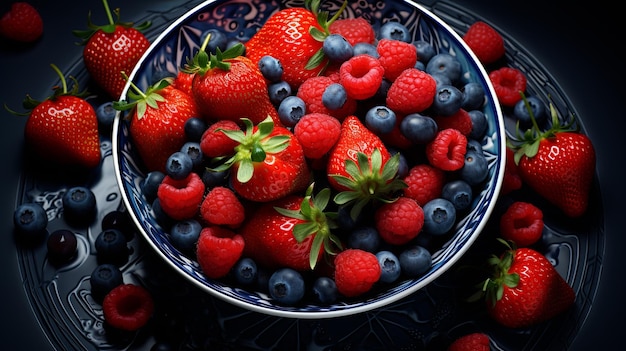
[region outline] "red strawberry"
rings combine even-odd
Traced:
[[[122,284],[112,289],[104,298],[102,305],[102,309],[105,321],[114,328],[130,331],[134,331],[142,327],[148,322],[152,315],[154,310],[154,302],[149,292],[144,288],[138,285],[132,284]]]
[[[559,119],[555,108],[551,104],[552,127],[546,131],[539,130],[537,124],[533,122],[533,127],[522,135],[518,132],[517,138],[512,138],[516,149],[515,160],[518,166],[518,171],[524,183],[529,186],[540,195],[562,210],[564,214],[570,217],[578,217],[584,214],[587,209],[590,189],[594,176],[596,157],[593,145],[589,138],[572,127],[572,122],[564,126]]]
[[[490,340],[488,335],[484,333],[480,332],[477,332],[465,335],[453,341],[447,349],[447,351],[490,351]]]
[[[470,26],[463,37],[465,42],[476,55],[483,64],[490,64],[495,62],[501,58],[505,53],[504,41],[502,37],[495,29],[485,22],[477,21]]]
[[[381,269],[377,259],[373,253],[359,249],[346,249],[338,254],[334,261],[335,269],[335,273],[334,277],[338,291],[343,295],[347,297],[353,297],[361,295],[369,291],[375,283],[379,280],[381,273]]]
[[[328,19],[328,13],[319,12],[320,0],[305,0],[305,9],[300,7],[283,9],[272,15],[261,28],[246,44],[246,56],[256,64],[263,56],[270,55],[281,61],[284,71],[282,78],[291,85],[295,91],[306,79],[320,75],[328,61],[323,55],[322,46],[324,38],[329,34],[328,26],[332,24],[347,5],[347,0],[333,18]]]
[[[42,36],[43,32],[43,22],[38,10],[26,2],[16,2],[11,5],[11,9],[0,18],[0,36],[16,41],[27,43],[34,42]]]
[[[236,153],[222,164],[213,169],[217,171],[222,171],[232,167],[232,188],[242,197],[252,201],[265,202],[274,200],[304,189],[308,184],[311,175],[307,166],[302,148],[292,133],[286,128],[279,126],[274,126],[273,120],[269,117],[255,127],[249,119],[244,119],[245,131],[239,130],[222,130],[226,135],[240,144],[236,146]]]
[[[214,279],[222,278],[227,275],[235,264],[241,257],[243,251],[246,244],[242,236],[228,229],[216,226],[210,226],[202,229],[196,247],[196,255],[199,264],[204,274],[208,277]]]
[[[329,32],[333,34],[340,34],[353,46],[358,43],[363,43],[374,44],[376,37],[375,31],[370,23],[365,18],[360,17],[356,18],[348,18],[338,19],[329,25]]]
[[[248,118],[256,125],[270,115],[276,124],[280,124],[278,114],[267,93],[267,83],[258,66],[246,57],[242,56],[244,46],[239,44],[223,52],[219,51],[215,54],[205,52],[206,40],[192,62],[185,67],[184,71],[194,75],[191,88],[193,96],[197,104],[200,114],[209,121],[222,120],[229,120],[241,123],[241,118]]]
[[[236,122],[229,120],[219,120],[208,127],[201,137],[200,146],[204,156],[211,157],[231,156],[235,152],[234,148],[239,144],[234,140],[230,139],[227,135],[222,132],[222,130],[240,130],[239,126]]]
[[[168,84],[167,80],[162,80],[147,89],[145,93],[140,91],[133,83],[127,95],[134,101],[130,102],[120,101],[114,103],[114,108],[122,111],[132,109],[132,111],[127,117],[130,121],[130,133],[141,158],[149,171],[158,170],[164,172],[167,160],[172,153],[179,151],[187,140],[184,130],[184,124],[190,118],[197,116],[196,105],[192,97]]]
[[[571,307],[575,301],[575,292],[559,274],[547,258],[539,252],[530,248],[509,248],[500,258],[494,257],[490,260],[494,266],[494,274],[485,285],[488,313],[493,319],[504,326],[511,328],[525,328],[548,320],[562,313]]]
[[[55,87],[52,95],[42,101],[36,101],[28,95],[22,104],[31,111],[25,127],[25,138],[27,146],[42,160],[49,161],[54,163],[92,168],[100,164],[101,156],[97,117],[94,108],[84,98],[87,92],[78,92],[78,84],[73,85],[72,89],[68,91],[65,77],[55,65],[51,65],[61,79],[61,87]],[[12,113],[19,115],[26,115],[29,113],[18,113],[8,109]]]
[[[146,22],[133,28],[133,23],[124,23],[119,21],[119,9],[114,10],[117,20],[114,20],[106,0],[103,0],[106,14],[109,20],[108,24],[101,26],[94,25],[89,15],[88,22],[89,30],[77,30],[73,33],[83,40],[84,47],[83,52],[83,59],[85,67],[96,83],[107,93],[116,100],[120,97],[126,84],[126,79],[122,76],[123,72],[129,74],[150,45],[149,41],[141,31],[150,26],[150,22]]]

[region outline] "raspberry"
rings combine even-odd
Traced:
[[[465,162],[465,156],[467,144],[467,139],[459,130],[450,128],[441,130],[437,134],[434,140],[427,144],[426,149],[426,155],[431,165],[445,171],[455,171],[461,169]]]
[[[224,225],[233,228],[239,227],[245,218],[245,210],[242,204],[235,194],[230,188],[218,186],[210,190],[205,197],[200,208],[200,213],[203,219],[208,223],[212,225]]]
[[[472,131],[473,125],[471,117],[467,111],[463,109],[459,109],[457,112],[452,115],[448,116],[436,116],[433,118],[436,122],[439,130],[447,129],[452,128],[459,130],[463,135],[468,136]]]
[[[417,49],[413,44],[398,40],[386,39],[381,39],[377,45],[377,51],[380,55],[379,60],[384,69],[384,77],[388,80],[393,82],[405,70],[414,67],[417,61]]]
[[[389,88],[385,104],[397,114],[407,115],[412,113],[421,112],[427,109],[432,103],[436,93],[436,81],[432,76],[425,72],[414,68],[410,68],[401,73]]]
[[[115,287],[109,293],[105,295],[102,305],[104,318],[107,323],[115,328],[130,331],[134,331],[144,326],[152,316],[154,309],[154,303],[151,295],[146,289],[138,285],[130,284],[123,284]]]
[[[244,246],[244,240],[242,236],[228,229],[216,226],[204,227],[198,239],[196,250],[196,254],[199,265],[205,275],[210,278],[215,279],[221,278],[227,275],[231,269],[241,257]]]
[[[357,55],[342,64],[340,68],[340,82],[344,87],[349,97],[358,100],[365,100],[375,95],[379,88],[383,79],[384,69],[378,60],[368,55]]]
[[[358,43],[365,43],[374,44],[376,35],[372,26],[366,19],[360,17],[351,19],[349,18],[335,20],[329,27],[329,32],[332,34],[340,34],[353,46]]]
[[[331,110],[325,107],[322,101],[322,97],[324,92],[327,87],[335,82],[330,77],[324,76],[317,76],[308,79],[301,84],[296,95],[304,101],[306,106],[306,113],[324,113],[335,117],[341,120],[347,116],[353,114],[356,110],[356,101],[348,96],[348,98],[344,105],[339,109],[335,110]]]
[[[26,2],[16,2],[11,5],[11,9],[0,18],[0,35],[4,37],[18,42],[29,43],[39,39],[43,33],[43,21],[38,11],[31,5]]]
[[[188,219],[194,217],[197,213],[200,205],[204,196],[205,186],[200,177],[197,173],[191,172],[186,178],[179,180],[175,180],[169,176],[165,176],[157,191],[157,195],[162,209],[167,215],[173,219],[178,220]]]
[[[524,247],[529,246],[535,243],[541,238],[544,226],[542,211],[531,203],[516,201],[510,205],[500,219],[500,227],[501,235],[504,239],[513,241],[519,247]]]
[[[411,198],[417,202],[420,206],[424,206],[428,202],[436,198],[441,196],[442,190],[446,182],[446,177],[444,171],[428,164],[417,164],[410,169],[406,177],[402,180],[409,186],[403,190],[405,196]]]
[[[375,225],[382,239],[386,242],[393,245],[401,245],[407,243],[419,234],[424,224],[424,213],[420,205],[414,200],[408,197],[400,197],[395,202],[383,204],[375,213]]]
[[[447,351],[491,351],[489,337],[486,333],[476,332],[470,334],[464,335],[453,341],[447,349]]]
[[[347,249],[337,254],[334,261],[335,267],[335,272],[334,276],[336,285],[339,292],[346,297],[354,297],[362,294],[368,292],[375,283],[379,280],[381,273],[381,269],[376,256],[372,253],[359,249]]]
[[[477,21],[470,26],[463,37],[465,42],[475,54],[483,64],[490,64],[495,62],[501,58],[505,53],[504,41],[502,37],[495,29],[485,22]]]
[[[305,157],[312,159],[317,159],[321,158],[328,153],[335,144],[339,138],[341,130],[341,123],[334,117],[326,114],[318,113],[311,113],[303,116],[294,128],[294,135],[302,147]]]
[[[507,194],[522,187],[522,181],[518,171],[518,167],[515,162],[514,157],[514,151],[507,147],[506,150],[506,160],[503,181],[501,189],[499,194],[503,195]]]
[[[200,143],[200,147],[203,154],[208,157],[220,157],[234,154],[234,149],[238,144],[238,142],[230,138],[218,129],[227,130],[240,130],[240,128],[235,121],[228,120],[220,120],[212,124],[203,134]]]
[[[493,71],[488,75],[493,86],[497,97],[500,103],[505,106],[512,107],[519,101],[522,99],[520,93],[525,92],[527,80],[523,72],[517,69],[510,67],[503,67]]]

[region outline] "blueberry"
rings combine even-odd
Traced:
[[[472,186],[478,185],[486,179],[489,171],[488,167],[488,163],[485,156],[482,152],[468,151],[465,156],[465,161],[463,166],[460,171],[460,175],[462,179]]]
[[[324,40],[323,44],[322,49],[325,55],[330,61],[335,62],[343,62],[349,60],[353,55],[353,47],[342,35],[338,34],[329,34]]]
[[[281,80],[284,70],[282,65],[280,61],[276,58],[270,55],[265,55],[259,59],[258,64],[259,69],[262,74],[265,78],[271,82],[277,82]]]
[[[23,238],[28,240],[41,238],[46,234],[46,230],[48,223],[48,219],[45,209],[38,203],[24,203],[19,205],[14,212],[13,219],[14,226],[16,230],[21,236]]]
[[[379,53],[378,53],[375,45],[368,43],[362,42],[358,42],[360,43],[356,43],[353,47],[353,56],[357,56],[359,55],[366,54],[371,56],[375,58],[379,58],[380,57]]]
[[[430,269],[432,262],[432,257],[429,251],[425,248],[416,244],[415,246],[410,247],[400,253],[399,258],[400,264],[403,274],[409,277],[414,278],[421,276]]]
[[[157,196],[153,201],[151,205],[151,208],[156,221],[160,225],[165,228],[170,228],[173,223],[173,219],[166,214],[163,210],[160,204],[160,200]]]
[[[418,60],[418,61],[415,62],[414,68],[419,70],[421,71],[425,71],[426,67],[424,63]]]
[[[418,40],[412,43],[416,47],[417,53],[418,61],[423,62],[421,63],[427,64],[430,59],[436,55],[436,51],[433,45],[428,42],[424,40]]]
[[[408,28],[404,25],[398,22],[392,21],[388,21],[381,26],[379,32],[379,39],[389,39],[402,41],[407,43],[411,43],[411,36]]]
[[[454,226],[456,219],[456,210],[454,206],[450,201],[443,198],[436,198],[426,203],[423,207],[424,215],[425,216],[424,221],[423,230],[428,233],[434,235],[439,235],[446,234]]]
[[[165,173],[173,179],[178,180],[184,179],[190,174],[193,169],[193,161],[190,156],[186,153],[180,151],[176,151],[168,159],[166,163],[165,169]]]
[[[409,167],[408,162],[406,158],[403,153],[393,149],[394,148],[388,148],[388,150],[393,157],[396,154],[400,155],[399,156],[399,165],[396,177],[401,179],[405,177],[409,172]]]
[[[75,224],[88,224],[93,220],[97,212],[96,199],[95,195],[89,188],[82,186],[77,186],[69,189],[63,194],[62,201],[64,211],[64,215],[67,220]]]
[[[208,126],[205,120],[201,118],[197,117],[191,117],[185,121],[184,126],[184,132],[187,140],[192,141],[199,142],[201,139],[203,134],[207,130]]]
[[[380,236],[378,232],[375,227],[369,226],[360,226],[362,227],[355,228],[350,234],[348,238],[348,246],[351,248],[359,249],[373,253],[375,253],[378,249],[381,241]]]
[[[322,304],[329,304],[334,303],[337,299],[339,295],[337,287],[335,282],[332,278],[321,276],[323,277],[319,277],[314,281],[312,289],[316,300]]]
[[[433,73],[430,73],[431,77],[435,80],[436,84],[436,87],[438,87],[446,85],[452,85],[452,82],[450,78],[446,75],[442,73],[438,73],[437,72]]]
[[[439,53],[431,58],[426,66],[426,72],[432,75],[433,74],[438,73],[448,77],[452,83],[458,82],[461,77],[462,72],[462,68],[459,60],[455,57],[450,54],[446,53]]]
[[[547,109],[542,101],[538,98],[534,96],[527,96],[526,100],[534,117],[536,122],[539,124],[543,123],[547,115]],[[519,121],[521,126],[529,126],[531,123],[530,113],[523,99],[520,99],[515,105],[513,109],[513,116]]]
[[[127,241],[131,240],[135,232],[135,228],[131,219],[126,211],[116,210],[109,212],[102,218],[101,223],[101,230],[113,229],[117,229],[125,235]]]
[[[385,102],[391,83],[388,79],[383,79],[378,89],[373,98],[373,100],[379,100],[383,102]]]
[[[454,206],[457,211],[462,211],[466,209],[470,208],[473,198],[473,194],[472,187],[466,181],[459,179],[448,182],[443,186],[441,196],[446,199],[450,201]]]
[[[347,100],[348,99],[346,91],[342,84],[336,83],[332,83],[325,89],[322,95],[322,102],[325,107],[330,110],[337,110],[343,107]]]
[[[289,268],[282,268],[275,271],[270,277],[268,283],[269,293],[271,297],[279,303],[287,305],[294,305],[300,301],[304,297],[305,289],[304,277],[296,270]]]
[[[398,257],[390,251],[386,250],[376,252],[376,257],[378,260],[381,270],[381,275],[379,279],[382,282],[387,283],[391,283],[397,280],[400,276],[402,271]]]
[[[463,93],[459,89],[452,85],[438,85],[435,97],[431,106],[433,111],[437,114],[441,116],[450,116],[458,112],[461,107],[463,100]]]
[[[235,265],[233,269],[234,273],[235,280],[240,284],[245,286],[249,286],[253,284],[257,281],[258,269],[256,262],[252,258],[244,257],[239,260]]]
[[[76,255],[78,242],[75,233],[66,229],[57,229],[48,236],[47,243],[47,247],[48,259],[54,264],[58,264],[65,263],[72,259]]]
[[[92,272],[90,276],[90,282],[92,295],[97,301],[101,301],[112,289],[122,284],[123,282],[123,276],[119,267],[109,263],[105,263],[97,266]]]
[[[172,245],[184,253],[189,253],[193,252],[203,226],[195,219],[189,219],[187,220],[178,221],[171,226],[170,231],[170,238]]]
[[[140,186],[141,191],[145,198],[150,202],[154,200],[157,196],[158,187],[162,182],[165,176],[164,172],[158,171],[150,171],[146,176],[141,183]]]
[[[113,109],[113,102],[106,102],[97,106],[95,111],[98,123],[102,127],[106,130],[110,130],[112,126],[118,110]]]
[[[272,83],[268,85],[268,93],[270,100],[275,106],[279,106],[282,101],[286,98],[292,94],[292,90],[290,84],[285,81],[277,81],[279,82]]]
[[[190,158],[192,162],[192,168],[199,168],[203,163],[203,153],[200,146],[200,142],[195,142],[189,141],[182,146],[180,151],[187,154]]]
[[[417,113],[407,115],[403,118],[400,124],[400,133],[412,142],[418,144],[427,144],[434,139],[438,131],[438,127],[436,122],[433,118]]]
[[[467,141],[466,152],[472,151],[479,152],[483,153],[483,148],[481,142],[475,139],[468,138]]]
[[[101,263],[123,264],[127,259],[129,254],[129,250],[126,239],[123,233],[115,229],[108,229],[99,233],[95,241],[95,247],[97,254],[97,260]]]
[[[210,34],[211,36],[205,50],[208,53],[216,53],[217,47],[221,51],[225,51],[228,43],[228,39],[226,35],[223,31],[216,29],[209,29],[202,33],[200,40],[200,43],[204,43],[206,36]]]
[[[468,137],[473,139],[480,140],[484,137],[487,131],[488,126],[488,122],[486,116],[482,111],[478,110],[469,110],[468,113],[472,122],[472,129]]]
[[[300,119],[306,112],[306,106],[304,101],[300,98],[296,96],[292,95],[284,99],[280,104],[277,111],[279,116],[280,121],[287,127],[293,127]]]
[[[469,82],[464,85],[462,89],[463,93],[463,99],[462,108],[468,111],[478,109],[483,105],[485,97],[485,91],[481,83],[474,82]]]
[[[229,178],[229,174],[230,174],[229,170],[218,171],[214,171],[209,169],[205,169],[202,174],[201,178],[207,189],[226,184]]]
[[[388,133],[392,131],[396,124],[396,115],[391,109],[386,106],[381,105],[370,108],[366,113],[365,118],[365,126],[376,134],[384,134]]]

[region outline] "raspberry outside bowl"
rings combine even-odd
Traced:
[[[414,40],[424,40],[431,43],[437,52],[453,54],[460,63],[464,81],[479,83],[485,90],[485,101],[480,109],[487,118],[487,130],[481,144],[489,169],[487,178],[474,196],[471,209],[458,218],[447,241],[433,251],[431,268],[418,278],[400,280],[383,289],[360,297],[325,305],[308,302],[293,306],[276,303],[267,294],[241,288],[219,280],[207,278],[196,261],[177,249],[157,221],[151,205],[142,194],[140,185],[147,173],[138,155],[129,132],[129,123],[118,114],[113,126],[113,155],[117,180],[122,192],[123,201],[139,231],[151,248],[176,271],[200,289],[217,298],[247,310],[276,316],[306,319],[339,317],[368,311],[388,305],[414,293],[432,282],[453,266],[471,246],[484,227],[495,205],[504,174],[505,154],[505,137],[502,113],[486,71],[453,28],[418,3],[407,1],[360,1],[349,4],[342,17],[362,17],[368,19],[376,31],[388,20],[398,20],[409,29]],[[163,75],[173,75],[199,49],[201,36],[206,30],[219,27],[229,35],[244,40],[250,38],[273,12],[292,5],[291,1],[265,3],[254,0],[236,1],[204,1],[176,20],[155,39],[130,76],[132,82],[143,90]],[[322,6],[331,6],[335,10],[341,6],[341,1],[322,1]],[[125,98],[129,88],[128,84],[121,99]]]

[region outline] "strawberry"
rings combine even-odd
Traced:
[[[37,9],[28,3],[26,2],[16,2],[11,5],[11,9],[0,17],[0,36],[19,42],[28,43],[34,42],[42,36],[43,32],[43,21]]]
[[[480,332],[475,332],[468,334],[464,335],[456,339],[451,343],[447,349],[447,351],[490,351],[490,340],[488,335],[484,333]]]
[[[127,82],[121,72],[131,72],[136,64],[149,46],[150,42],[141,31],[149,27],[151,23],[145,22],[135,27],[130,23],[120,22],[119,9],[113,10],[117,17],[113,19],[107,0],[102,0],[109,23],[102,26],[98,26],[92,23],[90,14],[88,18],[88,30],[73,30],[74,35],[82,39],[83,51],[83,60],[87,71],[99,86],[114,99],[118,99],[121,95]]]
[[[60,164],[91,168],[98,166],[101,160],[100,142],[98,132],[98,123],[95,110],[84,98],[88,93],[84,91],[79,93],[76,81],[71,90],[68,90],[66,79],[55,64],[50,65],[61,79],[61,87],[54,87],[52,95],[41,101],[34,100],[28,95],[22,105],[30,111],[26,113],[19,113],[11,110],[7,107],[8,112],[18,115],[29,115],[24,132],[27,146],[42,160]]]
[[[187,140],[184,130],[185,121],[198,115],[196,105],[192,97],[180,90],[175,88],[166,80],[161,80],[148,88],[145,93],[132,83],[128,95],[132,102],[120,101],[114,102],[114,108],[121,111],[132,110],[126,118],[130,120],[130,134],[142,160],[149,171],[157,170],[164,173],[167,160],[174,152],[179,151]]]
[[[487,309],[490,316],[501,325],[511,328],[522,328],[529,327],[548,320],[562,313],[571,307],[575,301],[575,292],[559,274],[547,258],[539,252],[530,248],[516,248],[510,246],[499,258],[494,256],[490,261],[494,269],[494,275],[486,281],[484,287],[487,299]]]
[[[264,56],[269,55],[279,60],[284,68],[282,79],[287,82],[296,90],[306,79],[317,76],[321,73],[328,64],[328,60],[324,56],[322,49],[323,41],[329,34],[329,27],[338,17],[347,5],[347,0],[332,18],[328,19],[328,13],[319,11],[320,0],[305,0],[305,8],[297,7],[280,10],[271,16],[260,29],[246,44],[246,56],[256,64]]]
[[[207,38],[193,60],[186,65],[183,71],[194,76],[191,87],[192,94],[198,106],[200,114],[208,121],[223,120],[229,120],[240,123],[242,118],[248,118],[256,125],[270,115],[276,124],[280,124],[278,114],[267,93],[267,83],[258,66],[246,57],[241,56],[244,48],[242,44],[238,44],[223,52],[219,48],[215,54],[206,52],[205,49],[211,36],[207,36]]]
[[[250,119],[243,119],[245,130],[221,130],[227,136],[238,143],[235,149],[235,154],[225,161],[219,158],[215,162],[223,162],[212,169],[216,171],[223,171],[232,168],[232,188],[242,197],[251,201],[264,202],[271,201],[305,189],[309,182],[310,174],[302,148],[290,130],[280,126],[275,126],[271,118],[267,117],[264,121],[255,126]]]
[[[578,131],[573,118],[566,124],[562,123],[554,106],[550,104],[552,119],[552,125],[547,131],[541,131],[531,113],[531,119],[533,126],[522,135],[518,128],[516,137],[511,137],[509,141],[516,152],[514,158],[522,181],[544,198],[560,209],[568,217],[578,217],[584,214],[588,206],[589,193],[594,176],[596,157],[593,145],[589,138]]]

